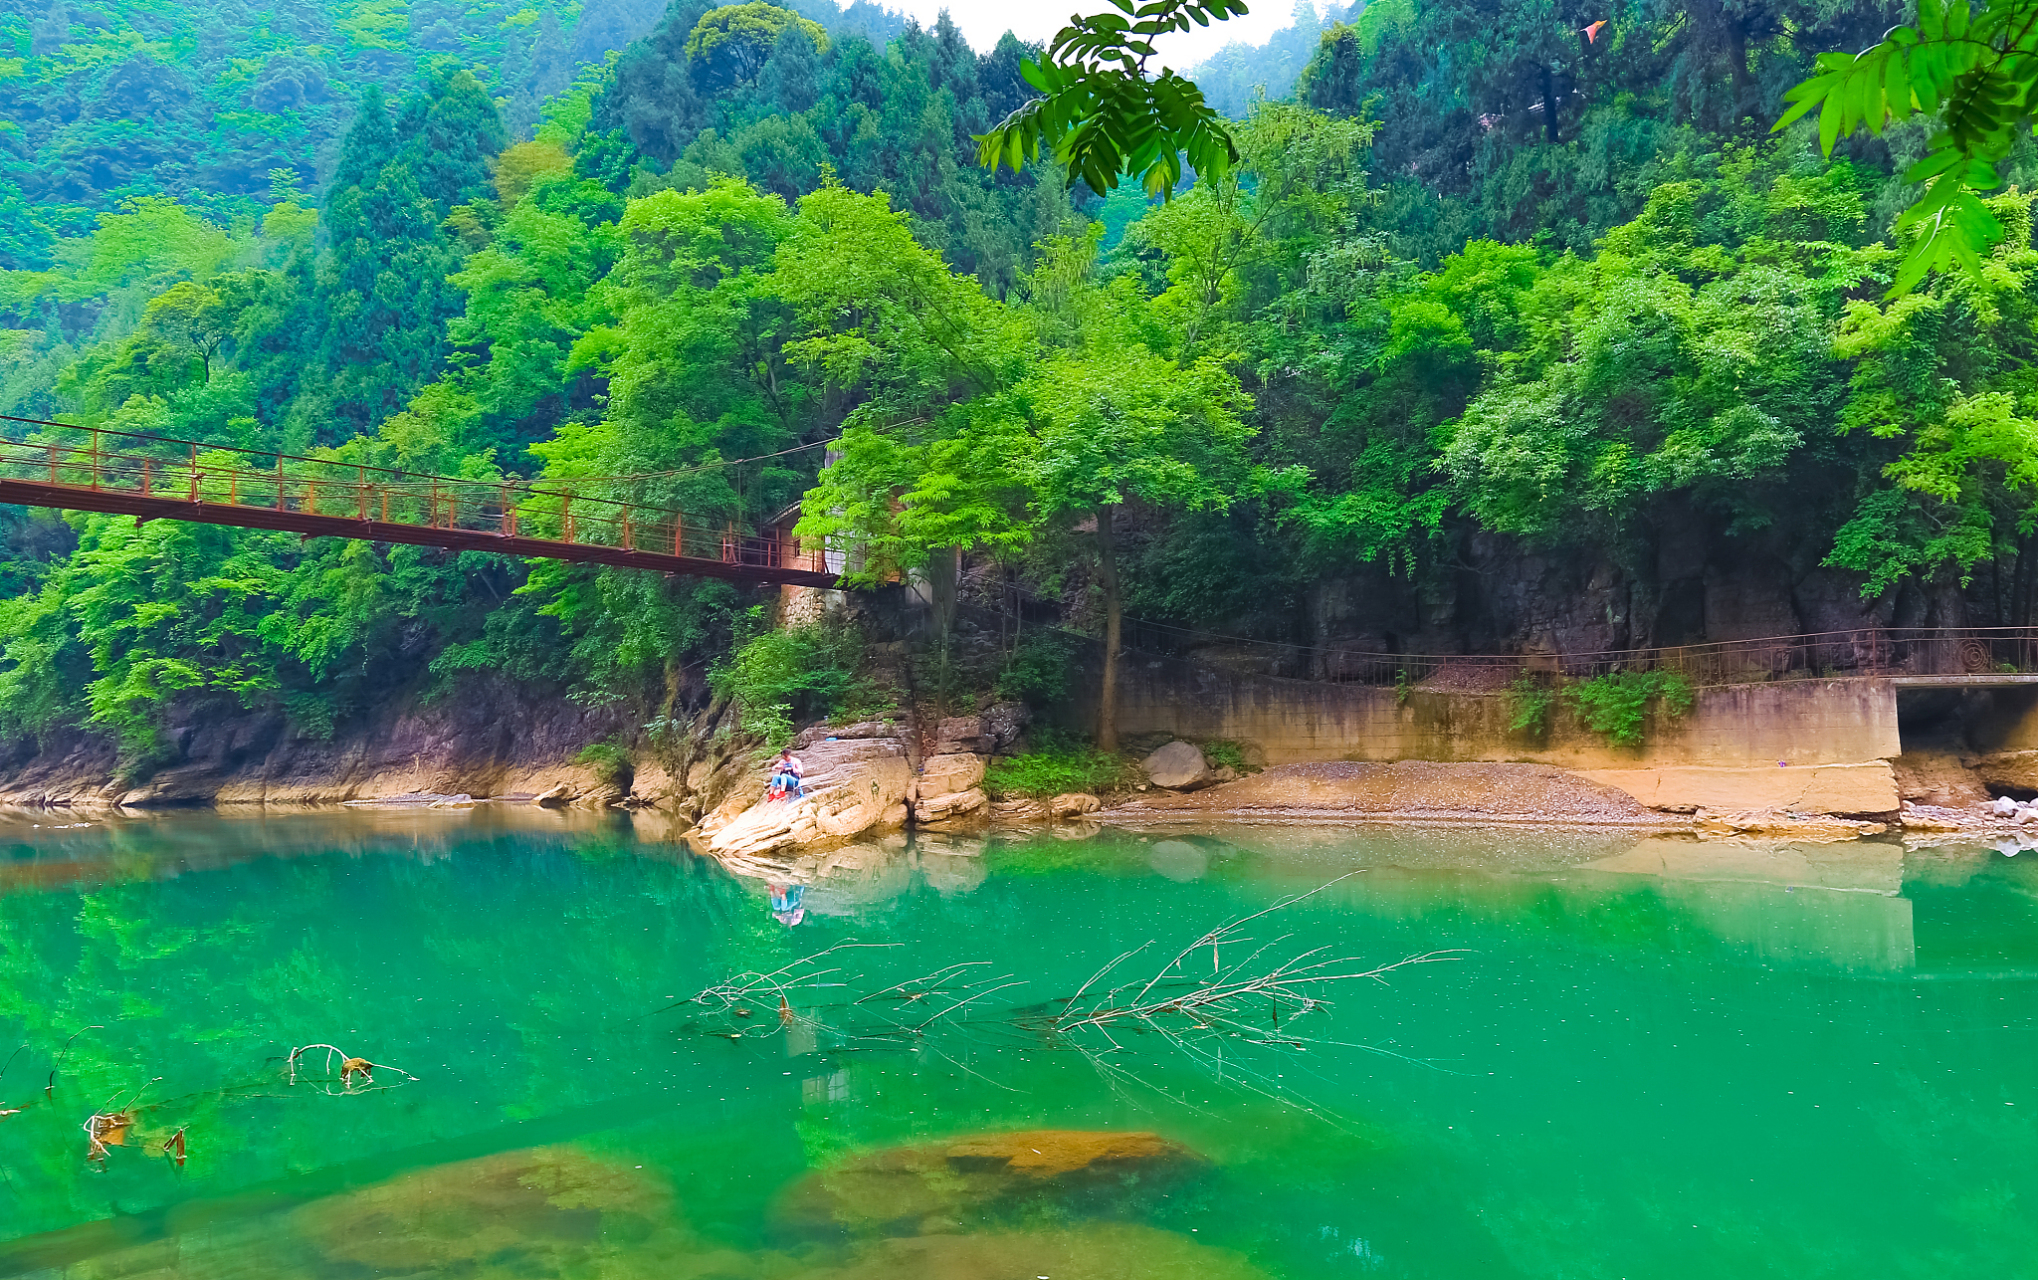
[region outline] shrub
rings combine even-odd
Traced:
[[[859,673],[863,658],[863,637],[851,626],[830,620],[780,629],[764,629],[762,606],[751,610],[746,623],[752,634],[740,641],[729,658],[709,674],[713,689],[742,703],[744,729],[767,739],[775,748],[791,738],[792,726],[800,720],[857,713],[886,701],[877,685]]]
[[[1550,711],[1558,697],[1558,691],[1549,683],[1537,680],[1531,673],[1523,671],[1509,687],[1507,693],[1510,715],[1509,732],[1525,733],[1539,742],[1547,737]]]
[[[634,778],[634,769],[628,750],[612,740],[586,744],[576,756],[580,763],[590,766],[598,782],[607,787],[627,791]]]
[[[1583,725],[1618,746],[1638,747],[1644,740],[1646,719],[1652,704],[1671,718],[1679,717],[1692,706],[1693,694],[1689,681],[1680,672],[1659,670],[1647,672],[1619,672],[1575,682],[1563,690]]]
[[[988,765],[983,786],[993,799],[1046,798],[1069,792],[1100,792],[1129,788],[1139,780],[1138,765],[1128,758],[1049,733],[1036,736],[1036,750],[1021,755],[994,759]]]
[[[1228,767],[1241,775],[1256,771],[1255,767],[1249,764],[1243,744],[1230,740],[1216,740],[1202,744],[1201,749],[1207,762],[1214,767]]]
[[[995,681],[994,692],[999,698],[1039,704],[1056,701],[1066,696],[1075,644],[1068,638],[1049,631],[1037,630],[1022,635]]]

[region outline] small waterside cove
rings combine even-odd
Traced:
[[[797,926],[769,891],[623,817],[482,809],[93,821],[0,818],[0,1060],[0,1237],[0,1275],[152,1278],[438,1276],[878,1277],[1802,1276],[2027,1274],[2038,1243],[2032,984],[2038,973],[2038,860],[1981,846],[1783,845],[1608,833],[1273,827],[875,841],[803,891]],[[1210,928],[1329,885],[1244,929],[1285,955],[1321,945],[1372,965],[1445,949],[1456,957],[1347,985],[1286,1029],[1294,1046],[1228,1044],[1222,1070],[1158,1033],[1124,1034],[1122,1050],[1085,1053],[1040,1034],[1039,1017],[1115,957],[1148,974]],[[908,1038],[877,1029],[921,1020],[871,995],[967,964],[945,989],[970,1003]],[[833,949],[780,1009],[732,981]],[[293,1087],[287,1055],[316,1042],[380,1063],[372,1087],[341,1081],[316,1052]],[[83,1125],[112,1106],[133,1120],[95,1161]],[[714,986],[743,997],[725,1007],[688,1001]]]

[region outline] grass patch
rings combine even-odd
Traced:
[[[1241,776],[1257,771],[1257,767],[1249,763],[1243,744],[1232,740],[1216,740],[1201,744],[1202,752],[1207,762],[1214,767],[1229,767]]]
[[[1141,778],[1137,763],[1122,755],[1102,751],[1088,744],[1044,735],[1036,740],[1036,749],[1024,754],[993,759],[987,767],[983,787],[993,799],[1046,798],[1070,792],[1099,793],[1130,788]]]

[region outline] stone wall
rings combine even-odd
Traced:
[[[1509,729],[1514,707],[1506,693],[1451,692],[1291,680],[1221,671],[1175,659],[1130,654],[1121,672],[1119,727],[1122,736],[1171,734],[1194,740],[1231,739],[1257,747],[1268,764],[1334,760],[1520,761],[1555,765],[1624,789],[1655,808],[1790,808],[1833,813],[1887,813],[1899,807],[1889,761],[1900,753],[1894,688],[1880,680],[1806,680],[1700,689],[1690,710],[1678,718],[1654,717],[1640,749],[1615,748],[1580,724],[1560,705],[1551,708],[1547,733],[1539,738]],[[1071,728],[1095,725],[1097,673],[1092,654],[1078,695],[1061,713]]]

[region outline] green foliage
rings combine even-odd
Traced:
[[[587,743],[577,754],[576,759],[579,763],[589,766],[601,786],[627,791],[633,777],[634,767],[630,752],[623,744],[613,741]]]
[[[1669,719],[1678,718],[1691,707],[1694,695],[1688,680],[1678,671],[1656,670],[1644,672],[1618,672],[1567,683],[1562,693],[1585,727],[1621,747],[1639,747],[1643,742],[1650,713]]]
[[[797,722],[859,712],[888,702],[874,683],[861,674],[864,645],[861,634],[850,624],[831,619],[781,628],[767,628],[762,605],[749,612],[745,624],[751,632],[710,674],[715,691],[742,704],[745,731],[763,737],[774,748],[789,740]]]
[[[1032,735],[1033,750],[1019,755],[993,758],[986,767],[984,787],[992,799],[1045,798],[1072,792],[1104,793],[1132,788],[1140,778],[1137,763],[1130,758],[1043,730]]]
[[[751,3],[720,6],[703,15],[686,39],[684,51],[708,86],[719,90],[756,79],[788,30],[797,30],[816,52],[825,52],[829,43],[821,25],[785,9],[755,0]]]
[[[1054,48],[971,51],[950,22],[857,35],[826,5],[679,5],[609,67],[544,54],[578,9],[442,16],[373,1],[298,15],[332,42],[290,50],[251,33],[245,67],[156,32],[116,2],[102,32],[68,9],[64,45],[21,27],[20,141],[0,183],[0,411],[480,478],[540,473],[552,489],[684,508],[699,528],[750,534],[801,503],[800,536],[858,543],[846,576],[867,584],[988,558],[1095,632],[1119,611],[1304,647],[1340,631],[1472,644],[1512,625],[1462,594],[1494,564],[1590,565],[1612,643],[1647,643],[1679,551],[1789,569],[1794,601],[1841,585],[1981,622],[2030,618],[2038,560],[2038,265],[2028,196],[1975,197],[2003,236],[1967,270],[1876,300],[1907,272],[1904,167],[1934,143],[1916,118],[1822,162],[1809,121],[1752,145],[1739,122],[1775,116],[1817,49],[1871,45],[1888,24],[1878,10],[1795,1],[1604,14],[1459,0],[1383,1],[1325,32],[1294,102],[1254,102],[1221,132],[1177,76],[1131,82],[1152,25],[1195,20],[1185,5],[1079,21]],[[685,668],[711,662],[765,734],[857,704],[855,654],[832,640],[755,634],[747,590],[608,569],[243,532],[0,514],[0,732],[19,738],[88,726],[141,763],[175,752],[169,725],[241,709],[284,714],[298,734],[339,735],[393,690],[443,697],[491,680],[672,717]],[[1003,695],[1052,700],[1070,667],[1038,629],[996,677]],[[1027,103],[1026,62],[1059,87],[1029,110],[1038,135],[987,171],[974,135]],[[109,124],[105,94],[66,105],[125,64],[151,122]],[[1055,148],[1054,121],[1078,192],[998,169]],[[169,164],[153,135],[189,141],[195,128],[240,141]],[[1172,199],[1096,198],[1128,164]],[[1957,74],[1935,108],[1954,124],[2022,109],[1962,104]],[[1587,694],[1612,736],[1630,722],[1629,690]],[[1203,129],[1193,187],[1172,169],[1181,131]],[[1176,138],[1115,125],[1173,110]],[[2035,176],[2017,149],[1992,162],[2013,183]],[[555,502],[519,513],[535,532],[558,528]]]
[[[1560,692],[1551,682],[1538,679],[1532,674],[1524,670],[1510,685],[1506,694],[1509,713],[1509,732],[1523,734],[1537,741],[1546,740],[1549,730],[1551,709],[1559,702]]]
[[[1982,271],[1982,254],[2003,239],[2004,226],[1976,193],[2001,186],[1998,168],[2038,116],[2038,66],[2029,47],[2038,5],[2029,0],[1985,0],[1977,13],[1967,0],[1918,0],[1916,24],[1892,27],[1877,44],[1856,53],[1824,53],[1818,58],[1818,72],[1784,95],[1791,104],[1774,126],[1780,130],[1816,108],[1820,149],[1829,156],[1841,136],[1864,127],[1877,136],[1916,113],[1937,118],[1927,153],[1906,170],[1903,181],[1925,187],[1897,222],[1896,236],[1911,243],[1888,295],[1894,298],[1915,288],[1929,273],[1957,266],[1976,276]]]
[[[1061,700],[1068,692],[1070,669],[1075,650],[1074,643],[1068,638],[1050,631],[1034,630],[1022,634],[996,677],[994,692],[999,698],[1023,701],[1036,706],[1045,706]]]
[[[1047,148],[1073,181],[1080,178],[1099,194],[1111,190],[1125,172],[1137,175],[1149,196],[1167,199],[1182,181],[1184,160],[1196,174],[1220,178],[1239,157],[1226,124],[1195,84],[1165,67],[1151,74],[1147,64],[1156,54],[1152,39],[1248,12],[1243,0],[1157,0],[1135,7],[1131,0],[1112,0],[1121,12],[1074,18],[1049,43],[1043,57],[1022,63],[1024,79],[1043,95],[1019,107],[979,139],[978,163],[995,170],[1002,163],[1018,171]]]
[[[1246,746],[1238,741],[1220,739],[1199,744],[1207,763],[1219,768],[1230,768],[1241,776],[1257,771],[1257,767],[1252,764]]]

